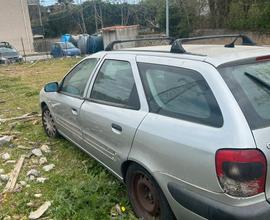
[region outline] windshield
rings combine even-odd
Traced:
[[[73,43],[68,42],[64,43],[62,43],[60,44],[62,49],[71,49],[76,47],[72,44]]]
[[[230,89],[235,97],[241,108],[246,117],[251,129],[256,129],[270,126],[270,61],[243,65],[228,67],[220,69],[221,74]]]
[[[16,50],[12,48],[2,47],[0,47],[0,54],[11,53],[16,53]]]

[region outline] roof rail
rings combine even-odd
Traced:
[[[254,46],[256,44],[252,39],[247,36],[242,34],[237,34],[239,35],[217,35],[205,36],[197,37],[185,38],[177,39],[173,42],[170,53],[186,53],[186,51],[183,47],[182,44],[186,42],[202,40],[210,39],[229,38],[235,38],[233,42],[229,44],[226,44],[225,47],[229,48],[233,48],[237,39],[242,38],[242,45]]]
[[[120,40],[114,41],[108,44],[106,48],[105,47],[105,51],[112,51],[114,47],[114,45],[124,43],[133,42],[148,41],[152,41],[165,40],[169,41],[170,46],[175,40],[175,38],[169,37],[157,37],[155,38],[145,38],[129,40]]]

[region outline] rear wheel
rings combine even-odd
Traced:
[[[136,164],[131,164],[127,171],[126,179],[129,197],[131,203],[133,207],[135,213],[137,217],[142,218],[146,220],[154,219],[159,220],[170,220],[175,218],[163,193],[156,182],[150,174],[143,168]]]
[[[47,135],[52,138],[56,138],[59,137],[59,134],[56,128],[55,123],[50,111],[46,105],[42,110],[42,121],[43,127]]]

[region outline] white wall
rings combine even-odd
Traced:
[[[103,33],[104,49],[110,42],[117,40],[121,40],[136,39],[136,38],[138,34],[138,27],[137,25],[133,25],[133,26],[114,27],[106,28],[102,29]],[[114,49],[119,49],[125,47],[135,47],[135,43],[133,42],[131,43],[127,43],[115,45]]]
[[[22,53],[23,49],[21,41],[21,37],[23,39],[24,47],[27,54],[33,52],[33,38],[30,21],[28,9],[27,0],[0,0],[0,41],[6,41],[10,43],[18,50]]]

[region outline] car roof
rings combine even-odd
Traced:
[[[146,55],[172,57],[176,58],[189,59],[201,61],[209,63],[214,66],[217,67],[225,65],[230,65],[230,63],[235,63],[254,58],[263,56],[270,55],[270,47],[266,46],[247,46],[237,45],[233,48],[228,48],[223,45],[203,45],[187,44],[182,45],[187,52],[188,53],[178,54],[174,53],[170,53],[171,45],[159,46],[142,47],[130,48],[126,48],[118,50],[111,51],[107,51],[107,53],[129,53],[141,55]]]

